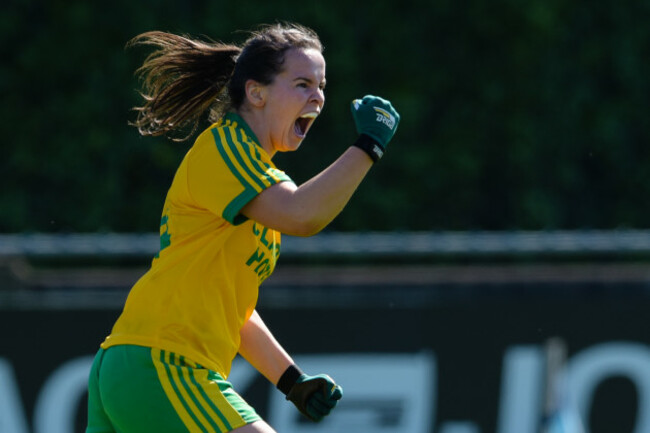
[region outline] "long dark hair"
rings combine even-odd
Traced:
[[[158,48],[148,56],[136,73],[142,80],[142,95],[144,102],[142,106],[134,107],[138,118],[131,124],[137,127],[140,134],[146,136],[167,136],[176,141],[184,141],[195,133],[203,116],[207,112],[209,122],[215,122],[229,109],[239,111],[245,99],[245,83],[251,79],[262,84],[270,84],[282,70],[285,52],[292,48],[313,48],[322,52],[323,47],[316,33],[309,28],[296,24],[274,24],[253,32],[242,46],[193,39],[189,37],[158,31],[145,32],[128,41],[127,47],[138,45],[152,46]]]

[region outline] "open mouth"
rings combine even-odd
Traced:
[[[311,125],[319,113],[315,112],[311,112],[302,115],[295,121],[294,126],[294,131],[298,137],[303,138],[305,137]]]

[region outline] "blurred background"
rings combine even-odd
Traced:
[[[585,2],[492,0],[387,2],[201,1],[7,1],[0,8],[0,132],[4,154],[0,166],[0,433],[67,433],[84,431],[86,378],[89,360],[119,314],[125,295],[155,255],[161,207],[176,168],[192,141],[178,144],[162,138],[142,138],[128,124],[140,99],[135,71],[148,52],[124,47],[129,39],[148,30],[162,30],[227,42],[242,42],[258,24],[293,20],[316,30],[324,44],[328,78],[325,109],[298,152],[276,155],[274,163],[301,184],[333,161],[356,138],[348,102],[371,92],[391,100],[402,116],[397,135],[347,207],[325,232],[309,239],[283,238],[283,255],[275,274],[261,287],[259,310],[288,349],[315,367],[349,379],[340,417],[312,427],[274,403],[277,393],[239,362],[233,382],[280,431],[311,432],[357,431],[463,433],[650,432],[650,199],[650,125],[647,106],[650,99],[650,0]],[[328,337],[318,345],[313,334]]]

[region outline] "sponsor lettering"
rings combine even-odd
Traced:
[[[298,363],[307,371],[326,371],[344,386],[345,394],[334,414],[318,424],[318,432],[331,433],[340,431],[402,433],[406,431],[413,433],[483,432],[473,420],[436,420],[436,405],[445,397],[438,394],[438,377],[442,375],[433,352],[417,353],[364,354],[352,353],[294,356]],[[610,341],[586,348],[569,358],[560,375],[563,397],[558,416],[582,424],[581,430],[589,433],[591,427],[586,424],[597,387],[610,378],[624,377],[634,385],[638,396],[635,419],[621,420],[621,424],[633,426],[632,433],[650,432],[650,348],[643,343]],[[69,360],[56,368],[45,381],[34,404],[33,424],[30,430],[13,365],[9,359],[0,358],[0,432],[15,433],[73,433],[78,411],[87,411],[81,403],[87,390],[87,379],[93,356],[85,356]],[[496,433],[538,433],[543,415],[545,362],[543,347],[534,345],[508,347],[503,356],[499,403]],[[304,422],[298,413],[273,386],[269,385],[269,420],[278,430],[305,433],[314,431],[314,425]],[[239,392],[245,393],[259,374],[237,357],[230,379]],[[390,392],[386,392],[388,378]]]

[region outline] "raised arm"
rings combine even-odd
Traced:
[[[359,137],[334,163],[302,185],[298,186],[290,182],[281,182],[265,190],[244,206],[241,212],[249,218],[258,221],[263,225],[289,235],[308,236],[318,233],[340,213],[372,166],[373,162],[381,158],[386,146],[394,134],[399,121],[399,115],[388,101],[372,96],[368,96],[352,102],[352,113]]]
[[[373,163],[369,156],[363,151],[356,147],[350,147],[332,164],[322,172],[298,187],[293,182],[282,182],[272,186],[258,195],[241,210],[243,214],[265,226],[289,235],[302,236],[309,236],[317,233],[330,223],[343,209],[359,185],[370,169]]]

